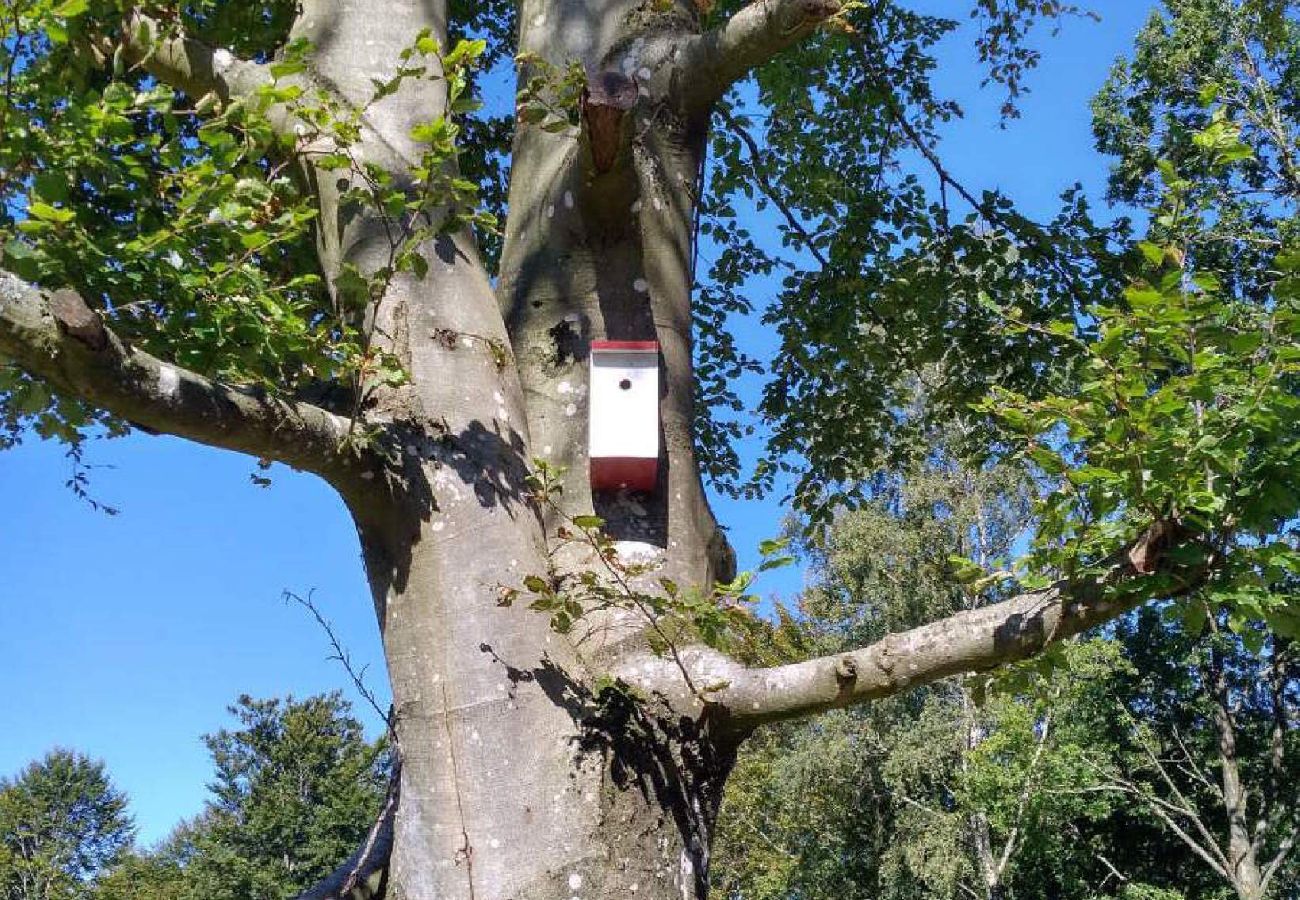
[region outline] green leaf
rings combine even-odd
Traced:
[[[69,223],[75,219],[75,213],[70,210],[56,208],[40,201],[33,201],[29,204],[28,213],[37,219],[50,222],[59,225]]]
[[[306,68],[305,60],[297,59],[288,59],[271,63],[269,67],[269,72],[273,79],[280,79],[303,72]]]
[[[953,576],[959,583],[968,584],[973,583],[986,575],[985,570],[981,566],[969,559],[959,555],[950,555],[947,560],[954,570]]]
[[[1165,252],[1164,248],[1155,243],[1148,241],[1142,241],[1137,244],[1138,248],[1150,264],[1157,266],[1161,264],[1164,258]]]
[[[461,40],[444,59],[444,65],[449,69],[468,64],[472,62],[482,55],[487,45],[486,40],[479,39]]]
[[[88,0],[66,0],[54,8],[53,15],[64,18],[75,18],[87,12],[89,8]]]
[[[784,567],[794,564],[796,561],[796,557],[788,555],[783,556],[777,556],[764,559],[758,566],[758,571],[762,572]]]

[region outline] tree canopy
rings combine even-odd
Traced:
[[[73,751],[56,748],[12,778],[0,779],[0,889],[7,900],[72,900],[83,897],[89,883],[121,861],[133,841],[134,829],[123,794],[114,788],[101,764]]]
[[[887,738],[841,771],[872,771],[869,805],[886,810],[908,841],[850,865],[909,875],[927,892],[1075,889],[1101,867],[1136,891],[1164,891],[1159,871],[1130,884],[1103,838],[1089,860],[1065,862],[1056,823],[1104,822],[1122,798],[1248,900],[1256,900],[1287,863],[1287,647],[1300,633],[1297,603],[1300,423],[1295,71],[1300,22],[1279,0],[1166,0],[1094,104],[1099,144],[1117,157],[1110,198],[1131,216],[1100,225],[1081,189],[1068,190],[1050,221],[1028,219],[1005,196],[960,183],[943,163],[937,134],[960,110],[934,88],[939,42],[961,24],[899,0],[657,0],[466,2],[18,0],[5,5],[0,53],[0,415],[6,443],[32,432],[66,442],[78,464],[86,437],[140,430],[176,435],[315,473],[337,491],[355,522],[393,683],[393,784],[373,823],[357,822],[377,785],[336,797],[342,818],[304,829],[292,806],[316,800],[303,770],[343,769],[347,785],[377,774],[375,753],[330,705],[242,704],[242,729],[211,738],[220,776],[203,838],[247,858],[274,847],[280,867],[248,867],[237,890],[302,890],[306,898],[570,898],[582,885],[598,896],[705,897],[722,786],[757,728],[873,701],[870,712],[836,714],[848,745],[856,716]],[[1218,745],[1181,748],[1193,774],[1217,753],[1221,808],[1209,809],[1151,747],[1188,740],[1135,690],[1120,699],[1133,721],[1078,780],[1083,744],[1112,723],[1095,685],[1135,664],[1125,641],[1071,644],[1068,638],[1153,608],[1176,624],[1178,696],[1197,699]],[[744,497],[790,485],[799,543],[828,574],[798,616],[769,627],[749,612],[749,584],[710,509],[703,482]],[[598,431],[587,362],[594,342],[657,351],[653,489],[601,486],[589,475]],[[969,41],[1011,121],[1045,31],[1086,11],[1042,0],[972,0]],[[1044,666],[1073,659],[1098,677],[1058,680],[1045,700],[1015,680],[1031,657]],[[779,341],[773,360],[751,360],[731,331],[737,317],[757,318]],[[1010,699],[981,704],[989,671],[1010,666]],[[770,734],[768,762],[810,741],[797,730]],[[753,860],[768,891],[792,887],[785,865]],[[1248,711],[1238,698],[1264,670],[1272,692]],[[743,466],[734,442],[761,430],[761,457]],[[837,809],[819,833],[840,836],[861,823]],[[312,887],[308,880],[360,836],[356,852]],[[760,277],[780,284],[761,308],[750,295]],[[754,226],[755,212],[777,217],[776,233]],[[762,379],[751,404],[738,384]]]
[[[296,896],[322,878],[365,839],[368,823],[383,803],[389,778],[388,758],[383,741],[367,741],[348,703],[336,693],[302,699],[260,700],[242,696],[229,710],[239,726],[204,736],[214,767],[210,799],[201,813],[180,825],[157,848],[137,848],[105,873],[88,896],[100,900],[285,898]]]

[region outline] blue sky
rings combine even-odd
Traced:
[[[63,486],[72,469],[61,447],[34,439],[0,456],[0,494],[7,512],[0,524],[0,746],[0,775],[9,774],[55,745],[74,748],[105,761],[112,779],[129,794],[143,844],[152,843],[202,807],[212,766],[198,736],[230,723],[224,709],[242,692],[262,697],[350,688],[346,676],[329,655],[325,637],[304,611],[281,600],[282,591],[315,592],[316,600],[382,697],[387,693],[380,644],[353,528],[339,500],[321,482],[276,466],[270,489],[252,485],[253,460],[167,438],[140,436],[96,442],[89,449],[93,495],[121,509],[117,518],[95,513]],[[1000,93],[978,91],[980,73],[968,42],[952,40],[945,49],[937,87],[967,108],[967,119],[947,127],[943,155],[949,169],[971,189],[1002,188],[1030,215],[1050,216],[1060,191],[1077,179],[1100,204],[1107,163],[1092,150],[1087,104],[1116,57],[1126,52],[1150,5],[1127,0],[1098,0],[1090,5],[1103,21],[1070,21],[1056,39],[1045,39],[1044,60],[1022,105],[1023,118],[1002,131],[996,126]],[[754,566],[757,542],[778,533],[783,512],[776,502],[740,502],[719,498],[714,506],[747,568]],[[789,596],[799,589],[802,574],[782,569],[759,582],[758,589]],[[761,354],[772,342],[751,324],[740,323],[744,345]],[[922,0],[915,5],[943,15],[969,8],[952,0]],[[357,702],[358,711],[376,734],[379,719]]]

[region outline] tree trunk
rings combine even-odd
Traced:
[[[515,528],[507,510],[470,500],[444,503],[433,524],[448,523],[438,532],[414,515],[406,521],[419,535],[403,560],[393,567],[385,537],[363,529],[370,571],[389,569],[377,578],[403,768],[387,896],[409,898],[697,897],[703,896],[709,834],[731,757],[694,721],[663,708],[595,696],[583,668],[563,637],[547,633],[545,617],[524,609],[497,607],[493,584],[513,580],[528,561],[538,562],[536,522],[528,529]]]
[[[567,468],[558,504],[568,516],[597,512],[623,555],[658,563],[652,576],[707,591],[735,567],[704,497],[693,448],[691,317],[695,215],[711,108],[732,82],[841,11],[839,0],[756,0],[707,33],[691,0],[521,0],[519,14],[524,79],[544,61],[561,70],[576,60],[588,73],[579,129],[559,135],[521,122],[516,132],[502,266],[495,288],[464,231],[429,239],[419,250],[424,265],[394,274],[363,317],[375,344],[399,359],[410,382],[373,388],[349,418],[310,403],[225,385],[124,343],[73,291],[49,294],[0,272],[0,353],[55,387],[144,427],[286,463],[319,474],[340,490],[356,522],[383,639],[393,694],[401,780],[364,848],[307,896],[413,900],[551,900],[609,898],[699,900],[706,895],[710,835],[735,748],[756,725],[885,696],[943,677],[1014,661],[1131,609],[1139,599],[1103,588],[1137,573],[1127,553],[1116,554],[1099,577],[1066,582],[884,639],[869,648],[788,666],[752,670],[702,646],[683,647],[669,661],[650,652],[644,613],[617,609],[584,617],[569,635],[553,632],[547,616],[501,598],[529,577],[597,569],[595,555],[557,537],[556,508],[539,501],[528,477],[537,457]],[[445,81],[413,77],[376,100],[375,86],[393,78],[404,50],[424,31],[447,47],[446,1],[304,0],[292,32],[312,45],[308,70],[292,76],[313,96],[362,112],[350,169],[313,168],[321,157],[285,107],[271,109],[272,126],[299,145],[296,157],[319,204],[319,260],[329,285],[350,265],[365,277],[394,267],[389,215],[343,202],[347,183],[380,171],[411,193],[423,149],[411,130],[448,110]],[[657,340],[662,358],[660,481],[649,494],[592,493],[586,453],[588,348],[592,339]],[[245,97],[273,80],[269,68],[176,34],[134,11],[120,30],[120,54],[195,97]],[[608,690],[614,678],[632,690]]]
[[[1236,727],[1231,708],[1230,692],[1222,658],[1217,649],[1211,649],[1207,681],[1213,709],[1221,776],[1221,792],[1228,829],[1227,858],[1230,879],[1240,900],[1260,900],[1264,895],[1264,882],[1250,828],[1248,791],[1242,779],[1237,752]]]
[[[428,246],[429,277],[394,280],[376,313],[377,334],[410,370],[410,387],[378,393],[368,416],[400,426],[401,468],[375,471],[347,496],[360,534],[385,644],[401,760],[401,782],[385,890],[388,897],[412,900],[600,897],[693,898],[705,896],[709,836],[736,741],[712,737],[704,723],[666,702],[637,704],[595,695],[589,671],[644,652],[643,621],[584,622],[586,643],[553,633],[544,614],[498,604],[502,589],[547,572],[556,522],[530,501],[525,481],[533,455],[567,467],[561,504],[568,514],[601,513],[611,536],[661,560],[662,573],[690,585],[709,585],[716,570],[708,553],[716,532],[692,455],[690,335],[692,224],[707,113],[684,119],[646,101],[651,76],[636,36],[652,27],[694,28],[695,16],[678,9],[658,16],[629,1],[590,5],[532,0],[521,5],[522,47],[561,67],[576,58],[633,108],[613,107],[615,146],[601,146],[593,128],[576,137],[522,127],[516,140],[504,258],[495,299],[468,237],[446,237]],[[588,345],[598,338],[658,340],[663,368],[661,483],[651,496],[592,496],[586,458]],[[307,3],[296,31],[312,41],[318,77],[355,103],[362,103],[395,54],[426,27],[445,40],[446,25],[436,4]],[[375,105],[360,153],[368,160],[413,160],[410,127],[445,104],[439,84],[424,82]],[[388,246],[366,215],[342,216],[325,188],[322,220],[340,225],[320,239],[327,268],[347,262],[368,273],[383,265]],[[514,365],[501,365],[488,341],[512,348]],[[558,561],[574,568],[593,562],[579,556]]]

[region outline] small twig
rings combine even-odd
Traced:
[[[1104,855],[1098,853],[1094,856],[1105,865],[1110,872],[1102,881],[1098,888],[1103,888],[1113,875],[1121,884],[1127,883],[1129,879],[1125,876]]]
[[[353,664],[349,653],[342,644],[333,628],[332,624],[324,617],[314,602],[314,588],[304,597],[286,589],[281,596],[287,602],[294,602],[305,608],[315,619],[326,635],[334,652],[329,658],[340,663],[353,683],[355,688],[385,723],[387,732],[394,750],[398,750],[398,739],[396,727],[396,713],[391,705],[386,713],[374,693],[364,682],[366,667],[358,671]]]
[[[799,236],[810,253],[824,269],[829,268],[829,261],[814,243],[813,238],[767,178],[762,165],[762,152],[754,139],[726,108],[720,106],[717,110],[718,116],[727,126],[746,146],[750,154],[755,178],[764,195],[774,204],[783,215],[791,229]]]

